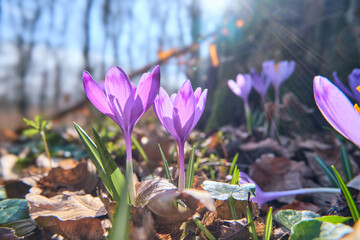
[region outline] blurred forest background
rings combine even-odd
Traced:
[[[84,106],[87,102],[82,83],[82,71],[87,69],[97,81],[104,78],[108,68],[113,65],[121,66],[129,75],[134,82],[138,81],[142,73],[152,69],[158,63],[161,67],[161,85],[169,91],[176,91],[186,79],[190,79],[194,86],[200,86],[209,89],[207,109],[198,127],[212,129],[227,124],[237,125],[245,120],[243,113],[241,100],[231,93],[226,84],[228,79],[235,79],[237,73],[248,73],[253,66],[260,73],[262,62],[271,59],[278,61],[285,60],[296,60],[296,71],[281,89],[282,93],[291,91],[307,106],[315,108],[312,89],[312,80],[315,75],[323,75],[332,79],[332,71],[337,71],[341,79],[345,82],[352,69],[360,66],[360,0],[292,0],[166,0],[0,0],[0,129],[19,127],[22,122],[22,116],[31,117],[40,112],[49,118],[55,118],[70,111]],[[254,92],[250,97],[250,102],[256,109],[260,104],[260,100]],[[272,100],[270,91],[268,98]]]

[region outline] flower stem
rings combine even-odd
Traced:
[[[338,188],[304,188],[300,189],[284,191],[264,192],[261,193],[261,198],[259,195],[259,200],[262,202],[256,201],[257,202],[261,205],[266,202],[277,199],[283,197],[291,196],[296,195],[303,194],[322,193],[334,193],[338,194],[342,191]]]
[[[279,90],[280,89],[275,87],[274,89],[275,93],[275,110],[273,118],[271,124],[271,130],[270,135],[273,139],[274,138],[277,132],[277,127],[279,119],[280,101]]]
[[[124,133],[126,149],[126,156],[127,154],[126,163],[126,170],[128,175],[129,173],[128,185],[130,197],[130,201],[134,204],[136,199],[135,187],[133,179],[133,167],[132,160],[131,137],[131,133]]]
[[[185,143],[180,141],[178,143],[178,159],[179,175],[179,179],[178,188],[179,192],[182,192],[185,188],[185,171],[184,154],[184,147]]]
[[[53,166],[50,153],[47,143],[46,136],[44,131],[40,131],[40,134],[42,138],[42,142],[43,141],[46,154],[50,162],[50,166],[53,167],[52,164]]]
[[[249,106],[249,104],[246,100],[246,102],[244,102],[245,112],[247,125],[247,129],[249,134],[252,135],[252,115],[251,110]]]

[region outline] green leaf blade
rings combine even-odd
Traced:
[[[272,207],[270,207],[268,212],[265,224],[265,228],[263,240],[270,240],[272,231],[272,226],[273,218],[272,211]]]
[[[334,187],[336,187],[340,188],[340,187],[336,179],[335,175],[332,170],[331,167],[326,164],[320,157],[316,156],[315,157],[315,158],[317,162],[320,166]]]
[[[166,158],[160,145],[159,143],[158,145],[162,159],[164,166],[165,174],[166,178],[170,180],[170,182],[172,182],[172,178],[170,172],[168,163]]]
[[[188,168],[186,174],[186,181],[185,188],[192,188],[193,186],[194,171],[195,153],[195,147],[193,146],[190,157],[188,165]]]
[[[333,172],[334,170],[335,175],[345,197],[349,207],[354,222],[357,222],[359,218],[360,217],[359,212],[355,203],[346,185],[339,174],[334,166],[332,166]]]

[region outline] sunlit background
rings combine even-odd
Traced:
[[[235,77],[237,73],[246,73],[253,67],[260,71],[262,62],[269,59],[282,60],[295,60],[297,64],[295,73],[282,89],[282,92],[292,90],[306,105],[314,106],[312,95],[312,77],[319,74],[330,76],[336,70],[344,82],[353,68],[359,66],[360,37],[359,8],[357,1],[345,0],[334,1],[326,0],[317,1],[301,0],[292,1],[280,0],[222,0],[170,0],[81,0],[77,1],[63,0],[1,0],[0,8],[0,128],[13,128],[18,127],[23,116],[32,116],[40,111],[50,118],[58,112],[73,108],[86,100],[83,89],[81,76],[83,70],[88,70],[97,81],[104,79],[107,69],[114,65],[121,66],[129,75],[134,82],[138,81],[142,73],[151,70],[158,63],[161,67],[161,85],[169,91],[176,91],[186,79],[190,79],[194,85],[209,88],[208,108],[201,126],[210,128],[229,123],[236,124],[241,121],[241,103],[228,104],[229,100],[236,102],[225,84],[227,80]]]

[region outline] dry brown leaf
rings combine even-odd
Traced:
[[[318,213],[320,211],[320,207],[311,203],[307,203],[297,200],[295,200],[295,201],[289,204],[287,204],[281,207],[279,210],[281,209],[285,210],[287,209],[300,210],[298,211],[306,210]]]
[[[21,239],[15,236],[15,231],[13,229],[7,228],[0,228],[0,239],[12,240],[16,240]]]
[[[136,200],[134,205],[138,207],[143,207],[147,205],[151,200],[159,195],[159,194],[164,193],[170,191],[176,192],[177,188],[171,183],[167,180],[163,178],[156,178],[154,179],[146,180],[136,184],[136,196],[137,194]]]
[[[250,166],[249,171],[249,175],[259,186],[263,191],[282,191],[302,188],[302,179],[304,175],[308,174],[309,171],[304,162],[296,162],[286,158],[279,158],[272,156],[274,155],[267,154],[256,160],[256,162]],[[294,195],[289,197],[283,198],[278,199],[281,201],[287,202],[291,202],[295,200]]]
[[[238,240],[246,240],[250,239],[249,231],[248,231],[246,218],[243,218],[238,220],[222,221],[220,225],[221,226],[220,230],[220,234],[219,238],[221,239]]]
[[[26,199],[29,205],[30,215],[33,220],[39,217],[50,216],[56,216],[60,220],[64,221],[69,220],[78,220],[83,218],[92,217],[97,217],[106,215],[107,213],[103,204],[98,197],[93,197],[90,195],[64,195],[66,194],[59,195],[49,198],[36,194],[30,193],[26,195]]]
[[[159,178],[143,181],[136,185],[137,197],[135,206],[140,207],[144,207],[152,212],[156,224],[160,226],[163,225],[171,225],[180,224],[195,213],[201,207],[206,207],[213,211],[214,207],[213,201],[208,193],[202,190],[198,190],[194,189],[186,190],[181,193],[178,192],[176,187],[167,180]],[[187,211],[173,203],[177,200],[180,200],[187,205]]]
[[[102,227],[101,220],[96,218],[87,217],[74,221],[70,220],[66,221],[62,221],[57,218],[52,216],[46,217],[40,217],[35,220],[37,224],[48,231],[50,231],[55,234],[61,235],[66,239],[78,240],[85,239],[97,240],[104,239],[104,235],[105,231]]]
[[[32,187],[19,180],[8,180],[10,181],[5,181],[3,185],[4,185],[6,193],[7,198],[25,198],[25,195],[28,194],[29,190]]]
[[[241,145],[240,149],[246,152],[259,151],[262,149],[270,149],[278,153],[281,153],[282,151],[281,147],[280,146],[277,141],[271,138],[268,138],[258,142],[249,142]]]
[[[154,230],[154,220],[150,211],[144,208],[132,208],[132,226],[130,227],[131,231],[130,230],[131,234],[130,238],[133,240],[150,240],[155,239],[156,234]]]
[[[61,167],[57,167],[50,170],[49,175],[39,180],[38,187],[43,189],[42,195],[50,197],[56,195],[60,192],[65,190],[72,191],[85,190],[86,193],[91,193],[94,189],[98,181],[98,178],[91,162],[80,162],[73,168],[68,169],[64,169]]]

